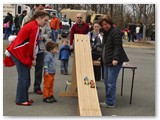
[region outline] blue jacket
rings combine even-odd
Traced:
[[[69,45],[64,46],[63,44],[60,48],[59,55],[59,60],[68,60],[71,53],[70,54],[70,49]]]
[[[44,54],[44,72],[52,73],[56,73],[56,64],[55,55],[50,52],[46,51]]]

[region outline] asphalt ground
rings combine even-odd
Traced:
[[[120,95],[121,87],[122,71],[120,72],[117,83],[116,103],[116,107],[112,109],[110,108],[101,108],[102,115],[108,118],[112,116],[119,118],[124,117],[130,118],[131,116],[136,118],[138,117],[143,118],[141,117],[153,118],[157,115],[156,106],[156,83],[155,74],[156,76],[155,67],[155,48],[141,48],[125,47],[125,50],[130,60],[130,64],[137,66],[135,77],[133,93],[132,104],[129,104],[131,86],[132,70],[125,70],[124,85],[123,92],[123,96]],[[69,75],[60,75],[60,63],[57,59],[57,71],[55,79],[54,95],[58,102],[50,104],[42,102],[42,95],[38,95],[33,92],[34,72],[34,68],[31,69],[31,74],[32,82],[29,91],[29,95],[34,101],[33,105],[27,107],[21,106],[17,106],[15,103],[16,90],[17,82],[17,74],[16,67],[6,68],[8,67],[3,67],[3,116],[14,116],[38,116],[36,118],[42,116],[44,118],[47,116],[57,117],[58,116],[63,118],[65,116],[78,116],[78,97],[62,97],[58,96],[60,91],[64,91],[66,83],[66,80],[71,80],[72,70],[72,65],[73,55],[71,55],[69,63]],[[98,98],[100,102],[103,102],[104,100],[105,93],[103,80],[96,82],[97,86]],[[7,43],[8,42],[4,40],[3,44],[5,49]]]

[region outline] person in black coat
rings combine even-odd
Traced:
[[[19,21],[19,17],[17,13],[16,16],[14,20],[15,26],[15,31],[13,33],[17,35],[20,29]]]
[[[132,23],[131,24],[129,27],[129,37],[128,41],[129,43],[131,39],[133,43],[134,42],[136,31],[136,25]]]
[[[102,58],[104,66],[104,81],[106,94],[106,98],[104,103],[100,103],[100,106],[103,107],[108,107],[112,108],[115,107],[116,88],[116,83],[120,70],[122,66],[123,62],[128,62],[129,60],[123,48],[122,44],[122,40],[121,31],[117,28],[113,26],[113,20],[109,17],[104,17],[106,18],[102,18],[100,22],[99,22],[102,27],[105,31],[104,30],[103,43],[103,47]]]

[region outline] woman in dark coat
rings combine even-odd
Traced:
[[[106,17],[101,19],[100,24],[104,30],[103,43],[103,47],[102,58],[104,65],[104,80],[106,96],[106,99],[104,103],[100,103],[100,106],[103,107],[108,107],[112,108],[115,107],[116,86],[116,82],[121,68],[123,63],[124,62],[128,62],[129,60],[123,48],[122,44],[122,40],[121,31],[117,28],[113,26],[113,22],[111,18],[110,17]]]

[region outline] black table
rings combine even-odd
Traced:
[[[135,73],[135,69],[137,69],[137,67],[132,65],[128,63],[123,63],[122,68],[122,76],[121,89],[121,97],[123,94],[123,88],[124,74],[124,70],[127,69],[131,69],[133,73],[132,76],[131,90],[130,95],[130,105],[132,102],[132,97],[133,91],[134,79]]]

